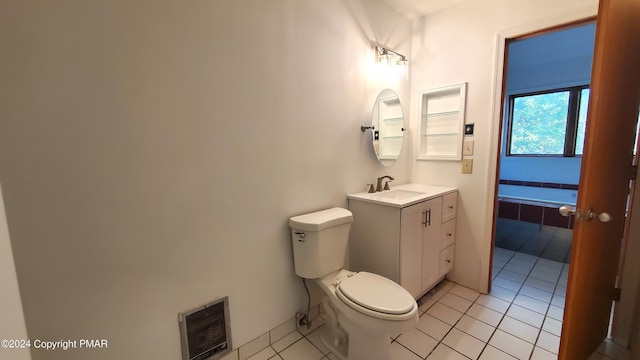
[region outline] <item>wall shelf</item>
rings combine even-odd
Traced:
[[[447,160],[460,161],[462,157],[462,144],[464,136],[466,83],[457,85],[429,90],[421,92],[420,99],[421,122],[420,127],[420,148],[418,160]]]

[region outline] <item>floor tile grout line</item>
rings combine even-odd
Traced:
[[[480,297],[480,294],[472,303],[458,320],[455,325],[453,325],[449,332],[456,326],[465,315],[475,320],[488,325],[492,327],[493,330],[487,341],[478,338],[471,334],[469,334],[458,328],[458,330],[482,342],[483,346],[481,350],[476,359],[480,358],[488,346],[490,341],[498,330],[499,326],[507,315],[506,314],[508,310],[511,306],[515,300],[515,296],[507,308],[504,313],[494,310],[485,306],[481,304],[477,303],[477,301]],[[467,314],[468,312],[474,304],[478,305],[501,314],[500,320],[496,326],[494,326],[472,316]],[[503,271],[505,267],[515,255],[515,252],[506,263],[500,271]],[[505,352],[498,348],[497,350],[510,356],[512,355]],[[443,338],[443,340],[449,334],[447,333]],[[525,285],[522,284],[521,287]],[[517,297],[518,292],[516,292]]]
[[[433,352],[438,345],[442,344],[450,348],[447,344],[444,343],[444,339],[448,336],[452,329],[457,325],[460,320],[466,313],[466,310],[462,315],[449,329],[444,335],[437,345],[434,348],[425,359],[427,359]],[[452,350],[461,355],[467,358],[469,358],[468,357],[458,351],[457,350],[452,348]],[[443,303],[440,304],[458,312],[461,312],[456,309],[454,309]],[[450,325],[451,324],[444,322],[448,325]],[[449,289],[450,290],[446,292],[448,293],[451,290]],[[440,303],[440,300],[436,301]],[[441,321],[443,320],[437,319]]]
[[[503,315],[497,327],[496,326],[496,331],[498,330],[500,325],[504,320],[505,317],[507,317],[507,314],[512,305],[514,305],[515,300],[524,286],[524,282],[523,282],[517,292],[513,299],[510,303],[507,309]],[[538,334],[537,334],[535,343],[534,343],[531,351],[528,358],[531,359],[535,350],[536,345],[541,331],[544,324],[544,318],[543,322],[538,330]],[[531,275],[531,273],[535,267],[540,258],[537,257],[525,279],[525,282],[527,278]],[[528,341],[524,340],[513,334],[509,334],[515,337],[528,343]],[[515,252],[507,264],[515,257],[518,252]],[[547,311],[548,313],[548,308],[551,302],[547,306]],[[490,339],[495,335],[495,331],[494,333]],[[521,295],[526,296],[525,293]],[[511,355],[513,354],[508,354]]]
[[[520,287],[515,293],[514,297],[509,304],[498,324],[496,327],[496,329],[487,343],[488,344],[495,334],[504,320],[505,316],[506,317],[509,310],[514,304],[514,302],[520,292],[524,286],[524,282],[523,282]],[[515,256],[518,252],[514,252],[513,256],[510,259],[507,263],[508,264]],[[534,267],[533,265],[530,271],[525,279],[526,282],[526,279],[530,274]],[[519,339],[521,339],[514,334],[506,333],[513,336]],[[530,359],[533,352],[533,348],[531,352],[529,355],[529,359]],[[509,355],[515,357],[511,353],[506,353]],[[533,346],[535,347],[535,343]],[[493,283],[492,286],[493,288]]]
[[[425,358],[424,358],[418,354],[413,350],[399,342],[394,340],[392,343],[395,342],[399,345],[401,346],[415,355],[419,358],[424,359],[428,358],[429,355],[430,357],[431,352],[433,352],[433,348],[429,353]],[[437,345],[436,346],[437,348]],[[435,350],[435,347],[434,348]]]
[[[543,330],[542,329],[546,320],[549,308],[553,299],[553,293],[549,302],[548,302],[544,316],[543,321],[540,327],[535,341],[534,346],[530,355],[529,358],[531,360],[535,351],[536,346],[537,348],[538,341]],[[537,262],[536,263],[540,260],[539,259],[535,261]],[[557,287],[557,283],[556,281],[556,285]]]
[[[319,319],[322,319],[325,323],[319,326],[307,334],[306,335],[296,328],[296,330],[301,336],[301,338],[297,340],[288,346],[283,349],[279,352],[277,351],[271,346],[274,351],[275,351],[277,355],[279,355],[287,349],[292,346],[296,343],[303,339],[305,339],[324,356],[320,358],[322,360],[329,357],[328,356],[328,355],[333,353],[329,349],[325,349],[330,351],[329,352],[325,354],[322,349],[319,348],[312,340],[308,338],[308,335],[310,335],[314,333],[320,329],[323,326],[327,325],[326,321],[322,316],[318,316]]]
[[[502,322],[508,310],[511,306],[512,305],[514,300],[515,300],[515,296],[514,295],[514,299],[512,299],[504,313],[502,313],[500,320],[494,328],[491,334],[488,338],[483,347],[483,348],[478,356],[478,358],[480,358],[488,346],[490,341],[498,330],[499,326]],[[508,264],[515,255],[515,253],[511,255],[511,257],[507,261],[500,271],[500,272],[504,270],[504,267]],[[497,349],[502,352],[510,356],[512,355],[505,352],[500,349],[496,348]],[[489,294],[491,293],[491,289],[489,289]],[[473,304],[477,304],[477,298],[475,303]],[[478,304],[479,306],[483,306],[484,305]],[[482,320],[477,319],[480,321]],[[517,292],[516,295],[517,297]]]
[[[462,330],[455,327],[465,315],[471,318],[491,326],[491,324],[488,324],[467,314],[467,313],[480,296],[479,295],[463,313],[462,311],[462,316],[452,325],[437,318],[436,319],[446,324],[451,326],[447,332],[443,336],[441,340],[438,340],[438,344],[431,350],[425,359],[427,359],[440,344],[443,344],[457,353],[467,358],[467,356],[452,348],[447,345],[444,340],[454,328],[459,331],[467,335],[484,343],[483,348],[478,356],[479,357],[482,353],[488,343],[472,335],[467,333]],[[440,301],[446,294],[439,298],[436,302],[441,304],[441,305],[456,311],[460,313],[460,311],[447,305],[447,304],[440,302]],[[430,336],[419,329],[417,329],[426,335]],[[446,292],[449,293],[453,287],[452,287]],[[495,327],[492,333],[495,332],[496,328]],[[423,315],[427,313],[428,309],[423,314]],[[435,303],[428,308],[430,309]],[[431,317],[433,315],[427,314]],[[452,293],[452,295],[457,295]],[[483,305],[477,304],[481,306]]]
[[[538,330],[538,333],[534,344],[533,345],[532,353],[530,354],[529,358],[533,357],[533,353],[536,347],[540,336],[543,331],[546,333],[556,336],[558,336],[543,329],[545,323],[549,317],[549,310],[553,300],[554,295],[560,296],[556,292],[557,288],[558,290],[559,283],[562,278],[562,274],[566,266],[563,263],[560,270],[560,274],[557,277],[555,283],[548,282],[554,286],[554,290],[551,294],[551,299],[548,301],[543,301],[546,305],[546,310],[544,314],[531,310],[535,312],[544,316],[543,322]],[[538,256],[531,269],[525,278],[519,289],[515,294],[516,294],[514,298],[510,303],[501,320],[496,329],[497,330],[504,319],[508,311],[514,303],[516,297],[519,295],[525,296],[532,299],[540,301],[540,300],[520,292],[523,288],[526,283],[527,279],[531,278],[542,281],[546,281],[532,276],[533,269],[536,269],[536,265],[540,262],[540,265],[545,265],[539,260],[544,259]],[[500,272],[505,271],[510,271],[505,268],[514,258],[517,252],[518,251],[513,251],[513,253],[506,262],[499,270],[494,278],[499,276]],[[548,291],[544,290],[532,285],[526,285],[531,287],[544,292],[549,293]],[[496,331],[494,331],[490,339],[492,338]],[[504,289],[513,292],[513,290],[502,288]],[[560,263],[559,261],[549,260],[556,262]],[[512,335],[520,339],[520,338],[513,334]],[[522,338],[521,340],[528,342]],[[494,285],[501,288],[499,285]],[[520,320],[514,319],[518,321]],[[487,341],[487,345],[489,344]]]

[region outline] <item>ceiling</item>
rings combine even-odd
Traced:
[[[416,19],[429,14],[454,5],[464,2],[466,0],[379,0],[386,4],[405,16],[410,19]]]

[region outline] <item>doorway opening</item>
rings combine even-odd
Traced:
[[[584,138],[595,37],[595,20],[506,40],[502,100],[501,137],[496,186],[497,197],[491,284],[491,295],[512,303],[506,315],[511,322],[538,334],[534,345],[557,357],[563,321],[573,233],[574,217],[563,217],[559,212],[561,205],[576,207]]]
[[[505,255],[521,254],[522,259],[543,259],[560,270],[559,275],[566,269],[570,259],[571,240],[574,218],[560,216],[558,209],[565,204],[575,208],[577,196],[584,136],[595,35],[595,22],[589,22],[540,34],[508,40],[506,45],[505,82],[503,97],[502,141],[499,166],[498,207],[494,242],[496,252],[494,258],[493,281],[504,279],[521,279],[515,274],[528,275],[531,268],[505,267]],[[544,277],[544,282],[552,277]]]
[[[575,223],[574,238],[571,250],[566,301],[562,323],[562,341],[558,338],[560,357],[585,359],[606,338],[610,317],[611,304],[616,295],[616,274],[626,280],[639,273],[618,270],[621,248],[621,239],[625,238],[625,202],[628,198],[629,166],[631,162],[632,132],[637,127],[638,107],[637,97],[626,89],[637,89],[639,74],[631,59],[637,58],[637,47],[630,46],[629,39],[633,39],[637,29],[628,13],[633,12],[632,0],[617,2],[600,1],[600,13],[608,16],[598,16],[597,41],[593,59],[592,99],[589,104],[589,120],[585,146],[586,150],[580,172],[580,182],[577,202],[580,206],[579,215],[587,213],[589,217]],[[492,151],[496,156],[491,163],[494,188],[488,193],[494,201],[494,211],[488,220],[492,223],[492,240],[495,240],[499,178],[500,152],[503,139],[501,135],[506,81],[507,50],[510,39],[522,39],[522,34],[538,34],[558,29],[573,21],[585,23],[580,16],[571,17],[567,16],[564,23],[557,20],[541,21],[517,28],[504,30],[498,35],[495,92],[493,103]],[[623,316],[620,306],[616,306],[615,319],[632,318],[634,311],[626,311]],[[490,266],[497,259],[498,251],[492,245]],[[625,327],[626,335],[633,334],[631,325]],[[610,214],[614,220],[599,218],[605,213]],[[499,289],[495,281],[488,289]],[[637,245],[638,235],[629,238]],[[624,297],[629,287],[622,285]],[[495,266],[492,275],[497,275]],[[601,209],[597,214],[593,209]],[[487,277],[489,285],[492,277]]]

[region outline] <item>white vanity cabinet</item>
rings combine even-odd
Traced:
[[[449,188],[446,189],[418,202],[412,202],[406,205],[390,204],[359,199],[354,196],[349,196],[349,207],[354,219],[350,232],[349,261],[349,269],[355,271],[369,271],[389,278],[400,284],[416,298],[420,297],[440,281],[453,267],[455,239],[455,223],[457,200],[457,190]]]

